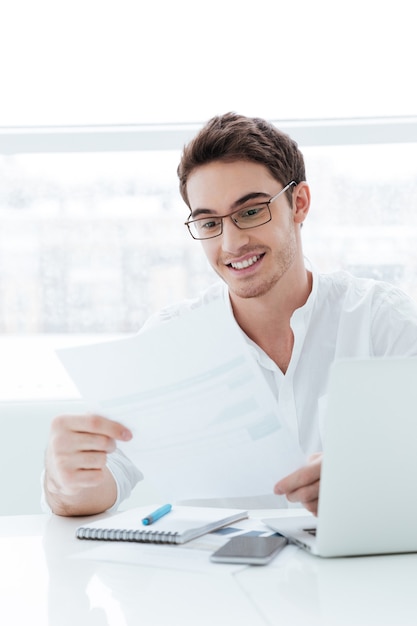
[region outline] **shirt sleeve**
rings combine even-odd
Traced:
[[[375,305],[372,323],[372,351],[375,356],[417,356],[417,303],[399,289],[387,285],[385,289],[381,288],[375,300]]]
[[[116,483],[117,493],[117,497],[115,502],[112,507],[108,509],[111,512],[116,511],[121,503],[130,496],[132,490],[138,482],[143,479],[143,475],[121,450],[117,449],[114,452],[108,455],[107,466],[113,477]],[[41,497],[40,504],[42,513],[53,513],[46,499],[44,484],[45,478],[45,470],[43,470],[41,476]]]
[[[139,481],[143,480],[143,475],[140,471],[124,453],[120,449],[116,448],[114,452],[108,455],[107,462],[107,466],[112,475],[115,480],[117,489],[117,497],[115,503],[109,510],[111,512],[117,510],[120,504],[130,496],[132,490]]]

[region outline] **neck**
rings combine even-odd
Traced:
[[[240,298],[233,294],[229,294],[231,301],[235,318],[242,330],[273,359],[281,370],[285,372],[291,359],[293,344],[293,336],[290,321],[294,311],[306,303],[312,288],[312,275],[304,266],[285,276],[270,290],[264,295],[254,298]]]

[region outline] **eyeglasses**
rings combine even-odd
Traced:
[[[265,202],[243,208],[226,215],[221,216],[213,215],[207,216],[193,220],[187,220],[185,223],[193,239],[202,240],[213,238],[221,235],[223,231],[223,220],[228,217],[232,219],[233,223],[240,229],[249,229],[261,226],[271,221],[272,217],[270,209],[270,204],[274,201],[293,185],[297,185],[295,181],[291,181],[279,192],[269,200]]]

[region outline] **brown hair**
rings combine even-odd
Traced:
[[[260,118],[250,118],[230,112],[220,116],[213,117],[184,148],[177,172],[179,178],[181,195],[188,206],[187,183],[190,174],[197,167],[215,161],[221,161],[230,162],[240,160],[252,161],[262,164],[267,167],[272,176],[284,186],[293,180],[297,183],[305,180],[305,169],[304,158],[298,147],[297,143],[286,134],[279,130],[272,124]],[[292,186],[286,193],[291,197]]]

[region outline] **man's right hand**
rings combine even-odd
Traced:
[[[114,505],[117,492],[115,482],[110,472],[106,467],[107,454],[116,449],[116,440],[129,441],[132,437],[132,433],[121,424],[98,415],[77,415],[59,416],[53,420],[46,455],[45,491],[47,500],[54,512],[63,515],[86,515],[101,512]]]

